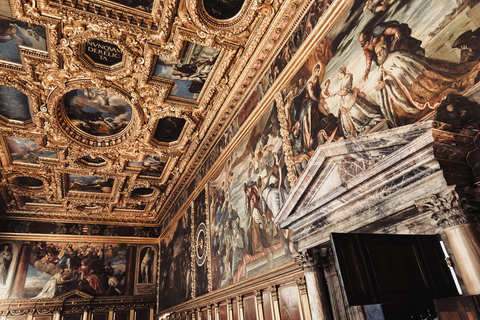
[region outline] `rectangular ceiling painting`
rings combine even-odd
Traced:
[[[159,57],[153,75],[155,77],[173,80],[174,82],[170,95],[195,100],[197,99],[208,77],[214,66],[216,60],[219,54],[218,50],[191,43],[187,43],[181,60],[176,60]]]
[[[10,62],[20,64],[21,60],[19,49],[19,46],[27,47],[44,51],[46,51],[46,35],[44,27],[16,20],[9,17],[0,15],[0,61]]]

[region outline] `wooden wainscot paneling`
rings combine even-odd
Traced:
[[[130,311],[122,310],[124,311],[114,311],[113,318],[113,320],[129,320],[130,318]]]
[[[219,313],[220,317],[219,320],[228,320],[228,316],[227,303],[225,302],[221,302],[219,306]]]
[[[79,314],[66,314],[62,315],[61,319],[64,320],[82,320],[83,313]]]
[[[279,302],[281,318],[283,320],[301,320],[302,318],[300,312],[300,305],[298,291],[296,283],[289,283],[291,284],[280,285],[278,289]]]
[[[245,319],[256,319],[256,307],[255,296],[252,294],[245,296],[243,299],[244,313]]]
[[[203,308],[201,311],[201,318],[202,320],[206,320],[210,319],[208,317],[208,308]]]
[[[271,295],[269,290],[263,290],[262,299],[263,299],[263,303],[264,319],[267,320],[273,320],[273,312]]]
[[[149,309],[146,309],[142,310],[136,310],[135,313],[135,320],[145,320],[150,319],[150,311]]]
[[[232,301],[232,310],[233,320],[238,320],[238,303],[237,299],[236,299]]]
[[[50,315],[42,315],[40,316],[35,316],[34,315],[33,320],[52,320],[52,316]]]
[[[91,320],[108,320],[109,313],[107,312],[101,312],[97,313],[92,313]]]

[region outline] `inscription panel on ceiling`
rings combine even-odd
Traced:
[[[110,67],[122,62],[123,58],[123,53],[116,45],[112,44],[102,41],[94,39],[86,42],[85,45],[85,54],[93,63]]]

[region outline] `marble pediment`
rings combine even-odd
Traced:
[[[466,153],[472,149],[474,134],[464,130],[457,130],[434,121],[427,121],[318,147],[305,170],[290,193],[276,219],[280,226],[294,231],[294,239],[298,244],[300,250],[327,243],[331,232],[353,232],[365,229],[400,212],[408,212],[412,214],[415,210],[414,201],[442,191],[449,185],[468,180],[467,176],[473,176],[465,160]]]

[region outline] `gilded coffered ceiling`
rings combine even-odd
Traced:
[[[40,220],[62,222],[83,222],[104,224],[156,226],[163,219],[191,179],[217,138],[244,101],[246,94],[255,83],[309,3],[248,0],[244,1],[182,0],[103,1],[99,0],[0,0],[0,157],[2,162],[0,193],[4,219]]]

